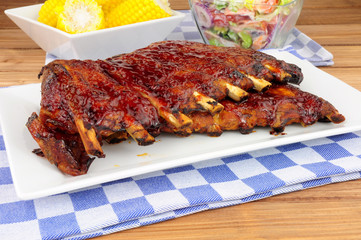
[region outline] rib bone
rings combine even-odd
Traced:
[[[151,144],[155,141],[154,137],[153,137],[146,131],[142,125],[138,124],[134,124],[126,128],[126,130],[129,134],[138,144],[139,145],[143,146]]]
[[[202,94],[196,91],[193,94],[196,100],[196,103],[202,106],[205,110],[209,111],[212,115],[216,114],[222,111],[224,107],[214,99],[213,99]]]
[[[162,104],[156,98],[149,95],[144,92],[140,92],[141,95],[149,100],[152,105],[156,108],[160,116],[177,129],[180,129],[185,128],[191,125],[192,124],[192,120],[185,115],[179,112],[173,114]]]
[[[229,97],[236,101],[239,101],[244,98],[248,96],[248,93],[244,90],[223,80],[219,83],[227,89],[227,93]]]
[[[267,90],[271,85],[271,83],[263,79],[257,78],[253,76],[247,74],[246,76],[250,79],[251,79],[254,84],[254,86],[255,90],[261,92]]]
[[[103,151],[99,142],[95,131],[92,127],[89,129],[85,127],[83,120],[82,120],[78,118],[76,120],[75,118],[75,123],[82,141],[84,146],[87,153],[98,157],[105,157]]]
[[[279,68],[276,68],[268,64],[264,64],[264,68],[265,67],[271,71],[271,72],[279,74],[280,81],[282,81],[287,78],[290,78],[291,76],[292,75],[288,73]]]

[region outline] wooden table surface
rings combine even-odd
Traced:
[[[164,222],[104,236],[96,239],[198,239],[318,239],[361,239],[361,180],[334,184],[268,198],[254,202],[195,214]],[[323,46],[334,55],[334,65],[329,67],[320,68],[361,91],[361,0],[305,0],[304,6],[297,25],[300,30]],[[0,0],[0,86],[19,85],[38,82],[37,75],[44,63],[45,53],[8,19],[3,13],[5,9],[43,2],[35,0],[20,0],[16,1]],[[173,9],[188,9],[188,2],[184,0],[170,0]]]

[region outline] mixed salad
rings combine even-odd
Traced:
[[[198,26],[202,33],[203,37],[207,39],[209,44],[220,46],[239,46],[246,48],[261,49],[267,47],[271,42],[277,28],[281,28],[290,14],[296,0],[191,0],[191,4],[193,12],[196,16]]]

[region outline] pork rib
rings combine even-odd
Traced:
[[[234,130],[238,130],[244,134],[249,134],[257,127],[271,127],[271,133],[276,135],[283,132],[286,126],[293,124],[300,124],[304,127],[312,125],[318,121],[323,122],[341,123],[345,120],[344,116],[337,111],[337,109],[327,101],[321,98],[307,92],[301,90],[297,87],[290,85],[278,84],[274,84],[266,91],[261,93],[257,92],[250,93],[249,98],[242,102],[236,102],[226,99],[220,102],[224,106],[224,110],[215,117],[207,113],[195,112],[189,115],[193,122],[192,128],[193,132],[206,133],[212,136],[217,136],[221,135],[223,131]],[[162,129],[163,132],[173,132],[165,126]],[[215,125],[219,126],[215,132]]]
[[[161,132],[170,132],[180,136],[187,136],[194,132],[206,133],[212,136],[219,136],[225,130],[239,130],[243,133],[250,133],[255,126],[270,126],[275,133],[283,132],[285,126],[295,122],[305,126],[326,118],[335,123],[343,122],[344,118],[333,106],[324,100],[288,84],[288,82],[298,83],[302,82],[302,73],[298,67],[260,52],[212,46],[184,41],[166,41],[153,44],[146,48],[104,60],[91,61],[69,60],[56,60],[43,67],[39,76],[42,81],[42,90],[41,109],[39,115],[35,113],[28,119],[27,128],[40,147],[38,154],[42,153],[50,162],[55,164],[62,172],[71,175],[85,174],[94,158],[88,156],[105,157],[102,147],[102,142],[117,143],[131,137],[140,145],[152,144]]]

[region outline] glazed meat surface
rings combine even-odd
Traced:
[[[270,133],[276,135],[283,132],[286,126],[296,123],[300,124],[304,127],[312,125],[318,121],[323,122],[332,122],[338,124],[345,120],[344,116],[337,111],[328,101],[309,93],[301,90],[296,86],[280,84],[274,84],[266,92],[251,92],[247,100],[241,102],[237,102],[226,99],[220,102],[225,109],[215,117],[207,113],[201,113],[197,112],[190,115],[193,121],[192,132],[206,133],[215,136],[220,135],[223,131],[232,130],[238,130],[243,134],[248,134],[258,127],[271,127]],[[208,127],[215,125],[221,126],[219,130],[212,133]],[[166,127],[162,129],[165,132],[169,132]]]
[[[59,168],[63,173],[75,176],[85,174],[94,158],[89,156],[106,157],[101,147],[104,141],[111,143],[117,143],[131,137],[140,145],[152,144],[161,132],[169,132],[181,136],[187,136],[194,132],[205,133],[211,136],[219,136],[225,130],[238,130],[242,133],[250,133],[256,127],[271,127],[271,132],[275,134],[281,133],[288,124],[299,123],[303,126],[310,125],[320,120],[325,120],[337,123],[343,122],[344,118],[330,103],[316,96],[302,91],[289,83],[300,83],[303,77],[301,71],[297,66],[278,60],[271,56],[255,51],[212,46],[184,41],[166,41],[152,44],[148,47],[107,59],[94,61],[66,60],[56,60],[43,67],[39,75],[42,81],[41,92],[42,96],[40,114],[33,113],[27,123],[27,127],[41,149],[35,152],[45,157]]]

